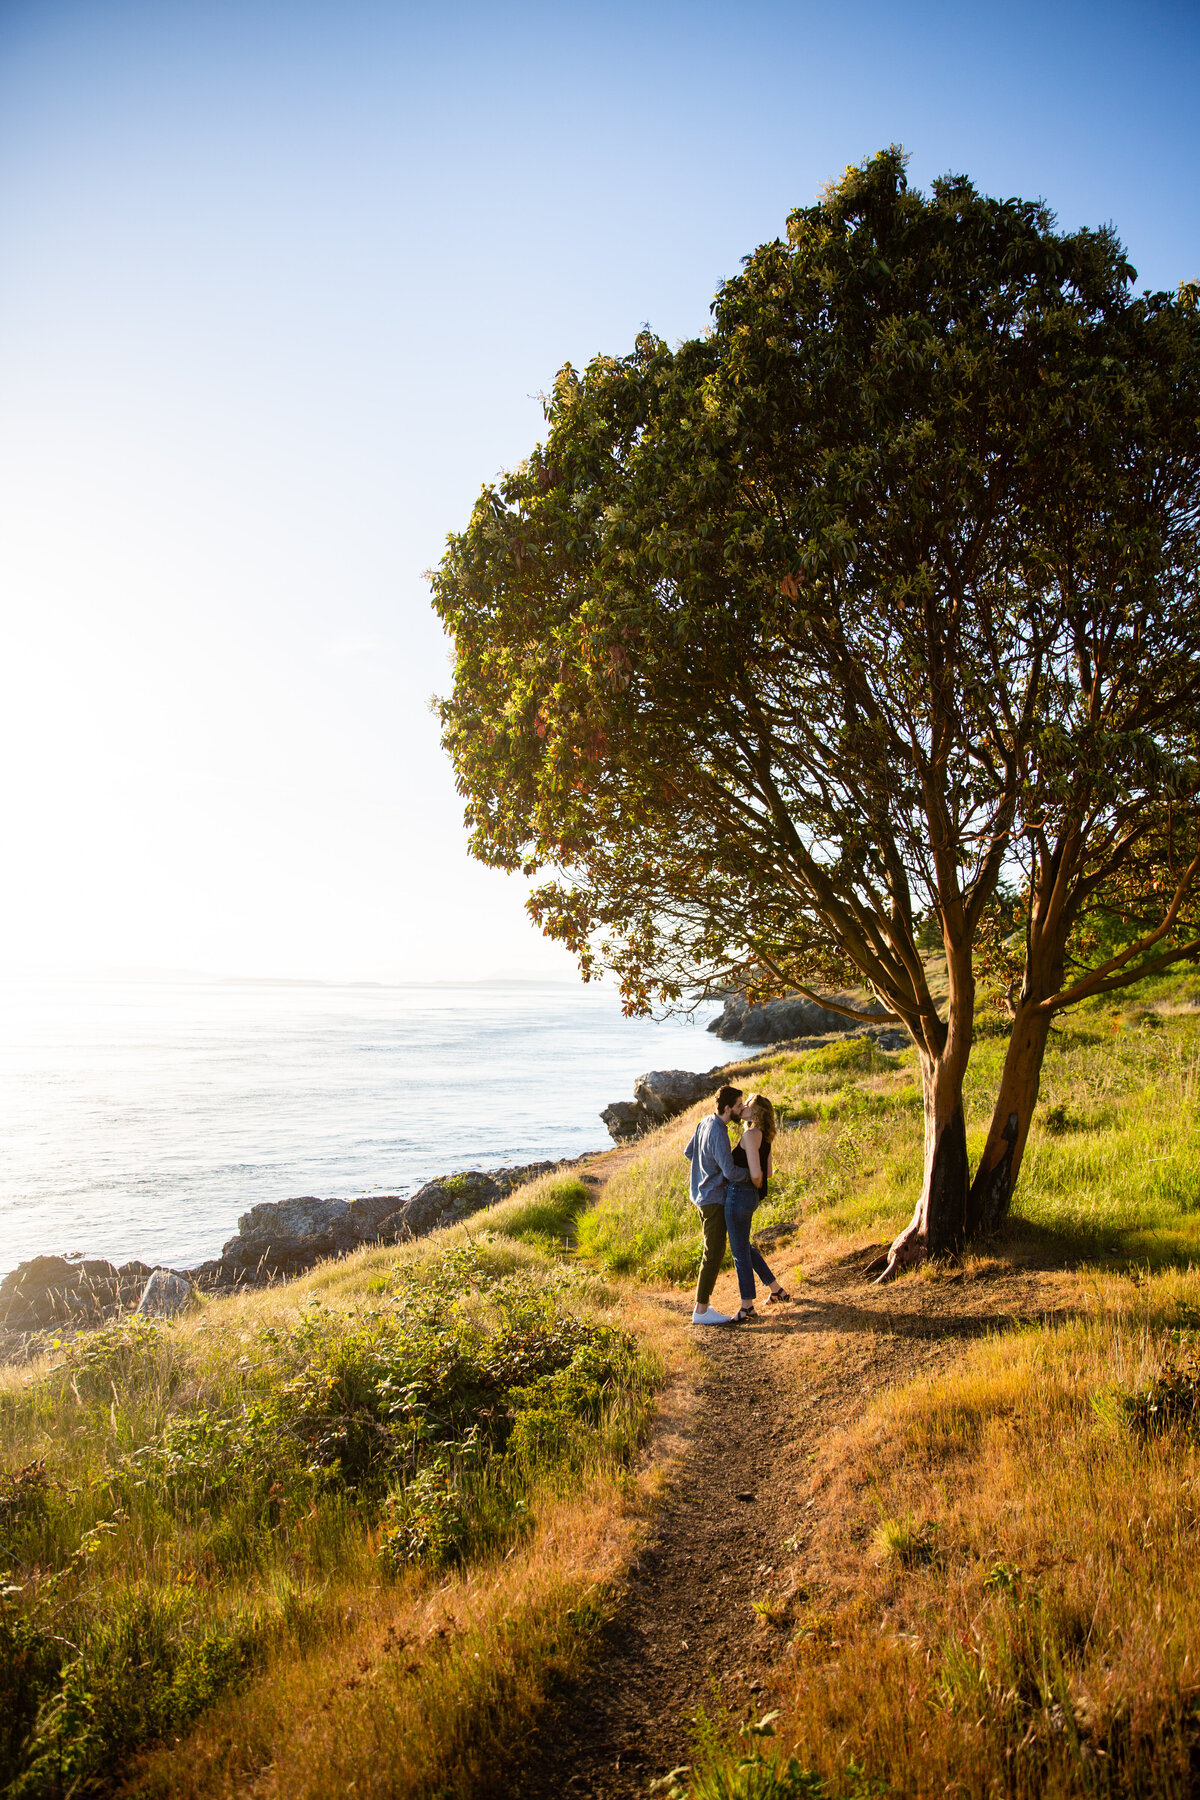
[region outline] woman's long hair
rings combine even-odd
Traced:
[[[777,1132],[777,1122],[774,1108],[771,1102],[765,1095],[755,1094],[751,1098],[742,1116],[761,1131],[764,1142],[768,1147],[773,1143]]]

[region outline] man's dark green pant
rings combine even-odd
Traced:
[[[726,1246],[726,1229],[724,1204],[701,1206],[699,1210],[703,1228],[704,1252],[696,1289],[695,1306],[699,1311],[707,1306],[723,1262]]]

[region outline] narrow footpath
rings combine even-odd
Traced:
[[[644,1546],[631,1569],[587,1679],[547,1711],[506,1791],[525,1800],[624,1800],[645,1796],[650,1781],[693,1759],[696,1711],[758,1717],[776,1704],[771,1677],[786,1638],[786,1621],[774,1609],[802,1561],[813,1518],[807,1499],[812,1458],[829,1433],[851,1422],[879,1391],[948,1365],[974,1337],[1056,1310],[1063,1293],[1061,1276],[998,1265],[976,1280],[905,1280],[881,1290],[863,1277],[873,1248],[802,1272],[786,1251],[771,1260],[796,1298],[790,1307],[760,1309],[760,1322],[737,1328],[696,1329],[700,1389],[688,1423],[685,1450],[661,1496]],[[690,1300],[673,1291],[655,1297],[688,1330]],[[731,1311],[733,1277],[727,1273],[717,1288],[716,1305]]]

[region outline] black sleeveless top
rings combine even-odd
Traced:
[[[767,1194],[771,1171],[771,1146],[764,1140],[759,1149],[759,1156],[764,1178],[761,1188],[754,1188],[753,1181],[749,1184],[756,1197],[756,1204],[762,1203]],[[749,1167],[747,1153],[740,1141],[732,1150],[732,1157],[735,1164],[741,1167]]]

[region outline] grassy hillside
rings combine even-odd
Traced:
[[[1009,1254],[1171,1261],[1194,1254],[1200,1239],[1200,1013],[1178,1001],[1176,987],[1164,983],[1155,1008],[1142,1001],[1123,1012],[1094,1006],[1053,1033],[1044,1068],[1040,1102],[1023,1166],[1006,1249]],[[910,1216],[922,1174],[922,1095],[913,1051],[889,1056],[859,1037],[801,1054],[766,1054],[745,1065],[741,1079],[773,1097],[781,1120],[770,1199],[755,1217],[759,1227],[793,1221],[804,1241],[889,1239]],[[599,1206],[580,1220],[580,1245],[608,1272],[685,1284],[697,1270],[695,1218],[689,1204],[682,1150],[701,1108],[648,1139],[645,1158],[610,1182]],[[966,1087],[969,1150],[974,1160],[981,1152],[1005,1047],[1003,1037],[984,1037],[975,1047]]]
[[[1082,1278],[1075,1317],[996,1336],[967,1350],[953,1371],[892,1391],[848,1427],[830,1432],[795,1507],[805,1546],[763,1601],[775,1639],[777,1709],[764,1737],[730,1717],[701,1718],[695,1763],[669,1787],[690,1800],[797,1800],[890,1793],[1043,1796],[1194,1795],[1200,1724],[1197,1714],[1200,1608],[1195,1572],[1200,1545],[1200,1372],[1195,1361],[1200,1279],[1189,1271],[1137,1278],[1108,1274]]]
[[[548,1177],[465,1225],[400,1250],[369,1250],[272,1291],[208,1301],[178,1321],[80,1334],[28,1369],[0,1374],[0,1770],[11,1794],[41,1800],[88,1790],[178,1796],[480,1795],[511,1792],[508,1760],[548,1695],[584,1667],[655,1480],[636,1464],[664,1378],[687,1371],[687,1335],[651,1292],[690,1284],[699,1246],[680,1152],[699,1109],[649,1138],[590,1210],[580,1182]],[[1200,1218],[1200,1017],[1169,982],[1121,1011],[1094,1007],[1054,1036],[1009,1238],[959,1270],[921,1270],[897,1283],[981,1280],[1004,1265],[1071,1268],[1057,1316],[965,1346],[949,1368],[878,1397],[851,1421],[831,1419],[796,1507],[795,1552],[760,1603],[784,1704],[765,1728],[719,1715],[699,1721],[696,1757],[674,1786],[697,1799],[873,1793],[1189,1794],[1200,1751],[1200,1610],[1193,1581],[1200,1541],[1197,1222]],[[786,1272],[890,1236],[909,1214],[920,1175],[921,1109],[914,1062],[855,1041],[806,1054],[767,1052],[746,1067],[783,1115],[773,1194],[758,1223],[776,1225]],[[968,1133],[977,1152],[1004,1041],[982,1040],[968,1089]]]
[[[123,1767],[137,1792],[235,1792],[271,1771],[266,1789],[292,1795],[364,1792],[387,1738],[386,1793],[484,1792],[493,1756],[537,1703],[547,1682],[579,1655],[600,1613],[596,1597],[629,1503],[626,1473],[662,1371],[607,1287],[560,1252],[588,1192],[578,1181],[546,1178],[493,1209],[473,1234],[464,1226],[403,1250],[366,1252],[276,1290],[212,1301],[171,1325],[132,1322],[79,1336],[31,1372],[7,1371],[0,1392],[6,1471],[0,1491],[4,1589],[0,1602],[0,1770],[14,1796],[57,1796],[107,1785]],[[172,1748],[137,1764],[139,1749],[165,1740]],[[191,1727],[186,1756],[172,1751]]]
[[[695,1763],[663,1788],[679,1800],[778,1800],[874,1794],[1190,1795],[1200,1760],[1200,1602],[1194,1576],[1200,1549],[1200,1273],[1194,1262],[1200,1218],[1200,1017],[1169,983],[1123,1012],[1097,1006],[1054,1035],[1010,1233],[1002,1245],[956,1269],[925,1268],[897,1284],[940,1282],[982,1281],[1008,1263],[1074,1269],[1065,1315],[1014,1330],[999,1312],[993,1337],[965,1349],[951,1370],[878,1397],[850,1426],[830,1429],[796,1504],[797,1552],[759,1603],[773,1635],[779,1711],[765,1723],[699,1716]],[[782,1174],[762,1221],[796,1222],[780,1239],[803,1265],[835,1248],[887,1239],[907,1218],[920,1172],[920,1103],[910,1056],[886,1057],[861,1042],[798,1056],[765,1056],[748,1077],[783,1104],[786,1120],[776,1155]],[[684,1281],[696,1262],[679,1151],[691,1121],[668,1128],[581,1223],[583,1241],[607,1269]],[[969,1136],[977,1153],[1004,1043],[1000,1038],[978,1046],[968,1093]]]

